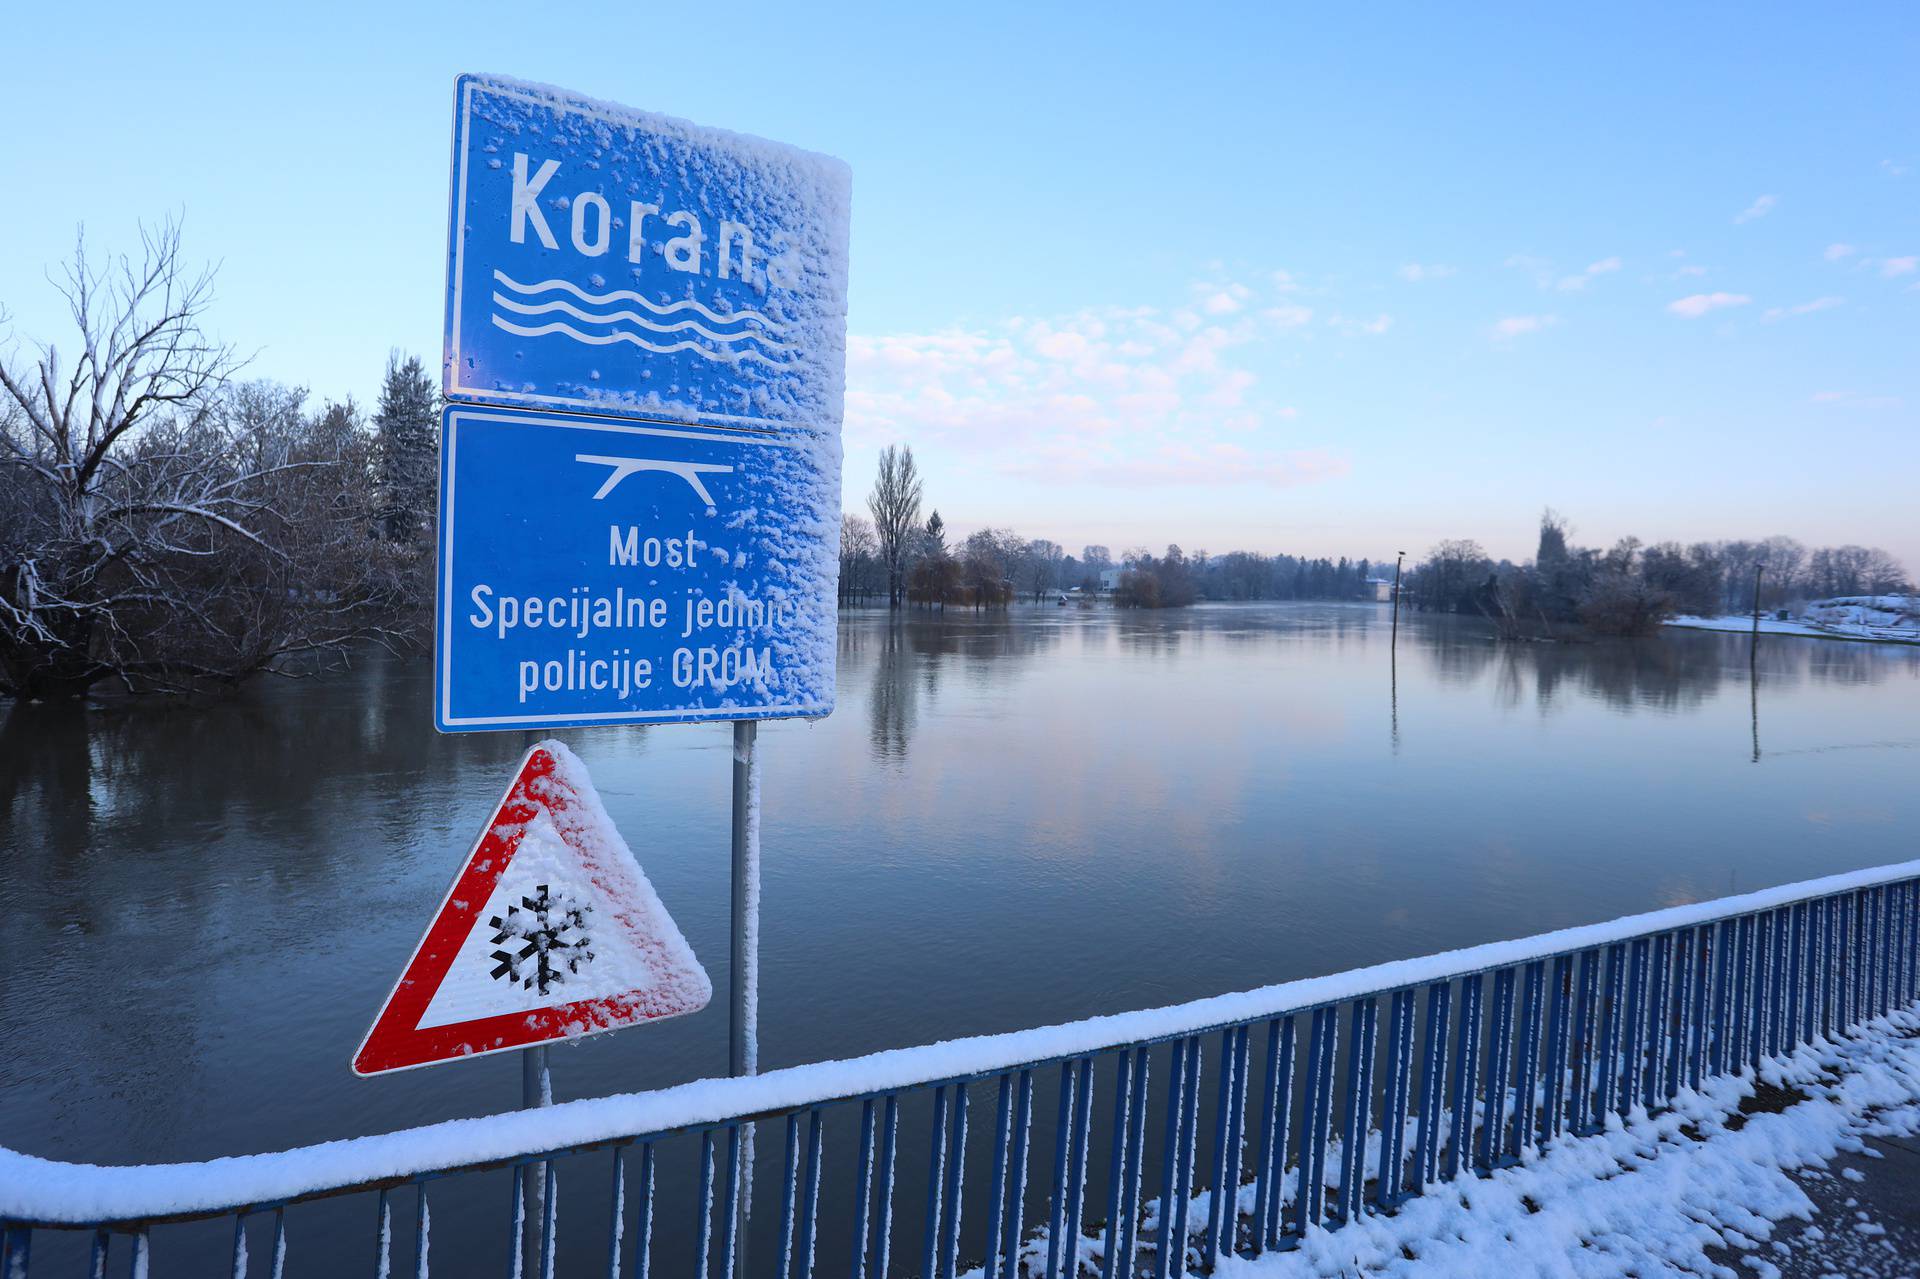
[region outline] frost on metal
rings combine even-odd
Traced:
[[[838,431],[844,382],[850,170],[838,160],[763,140],[496,76],[462,76],[456,90],[445,388],[450,399],[521,405],[545,405],[693,423]]]

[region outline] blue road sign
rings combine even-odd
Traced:
[[[436,726],[445,732],[826,715],[833,704],[839,484],[837,444],[808,433],[702,429],[608,418],[455,405],[443,410],[436,634]]]
[[[464,75],[457,81],[443,385],[448,400],[611,414],[728,427],[839,430],[844,368],[849,171],[835,159],[510,80]]]
[[[456,87],[442,433],[435,724],[452,731],[827,715],[833,699],[849,173],[839,160],[502,78],[461,76]]]

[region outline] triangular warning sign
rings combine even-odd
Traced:
[[[697,1011],[711,1000],[712,984],[603,808],[583,763],[562,743],[544,740],[529,751],[352,1061],[356,1074],[371,1075],[580,1036]]]

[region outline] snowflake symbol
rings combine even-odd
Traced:
[[[536,897],[522,897],[520,906],[509,906],[504,917],[495,914],[489,921],[496,933],[491,942],[504,948],[493,951],[491,957],[498,962],[490,975],[546,995],[550,987],[563,984],[569,974],[575,974],[595,957],[584,929],[591,904],[575,904],[564,895],[554,896],[546,884],[540,884]],[[516,950],[512,948],[515,942],[524,943]]]

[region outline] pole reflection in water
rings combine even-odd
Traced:
[[[1390,640],[1390,695],[1391,745],[1393,753],[1396,757],[1400,753],[1401,740],[1397,708],[1397,625],[1395,625]]]

